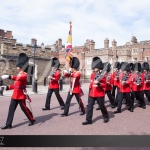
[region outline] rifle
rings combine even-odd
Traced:
[[[95,78],[96,81],[101,81],[99,80],[103,78],[105,74],[104,74],[106,70],[107,65],[108,67],[108,62],[106,65],[100,73],[96,73]]]
[[[150,77],[149,72],[147,72],[144,77],[146,82],[149,82]]]
[[[138,73],[138,76],[136,78],[136,84],[139,85],[140,85],[141,81],[141,73]]]
[[[57,70],[59,68],[56,68],[50,72],[49,76],[52,77],[53,77],[53,76]],[[50,82],[52,79],[49,80],[49,81]]]

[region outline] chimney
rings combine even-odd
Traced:
[[[104,41],[104,48],[109,48],[109,41],[107,37]]]
[[[34,38],[32,38],[31,41],[31,45],[32,45],[36,44],[34,43],[38,41]]]

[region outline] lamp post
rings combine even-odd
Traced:
[[[82,81],[84,84],[84,78],[85,70],[84,72],[85,64],[85,52],[81,52],[82,60]]]
[[[34,46],[33,44],[32,48],[34,55],[34,61],[33,72],[33,76],[32,87],[32,91],[35,93],[37,93],[37,79],[35,77],[35,56],[37,45],[35,40]]]

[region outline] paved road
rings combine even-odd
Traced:
[[[76,100],[73,96],[69,112],[69,116],[65,117],[60,117],[60,114],[64,112],[60,108],[57,100],[54,93],[51,100],[51,110],[47,111],[42,111],[42,107],[44,107],[46,94],[47,88],[39,87],[44,91],[43,93],[35,94],[29,92],[32,100],[32,107],[34,116],[36,119],[36,125],[29,127],[28,125],[28,121],[26,117],[21,110],[19,105],[16,110],[15,115],[13,122],[13,128],[6,130],[0,130],[0,135],[150,135],[150,104],[146,99],[147,107],[145,110],[141,108],[137,107],[137,104],[135,104],[136,107],[133,113],[129,112],[124,104],[122,108],[123,110],[121,114],[114,114],[113,111],[117,109],[111,109],[107,97],[105,98],[107,110],[109,111],[110,120],[107,124],[103,123],[103,119],[101,111],[94,110],[97,108],[97,104],[94,105],[93,121],[92,125],[83,126],[82,123],[85,119],[86,115],[82,116],[79,115],[80,111]],[[10,100],[10,95],[5,95],[4,91],[4,97],[0,97],[0,107],[1,105],[0,114],[0,126],[3,126],[5,123],[8,111]],[[88,95],[88,84],[84,84],[82,87],[85,95],[82,98],[86,107]],[[67,91],[68,85],[66,85],[64,90],[61,94],[62,98],[66,101]],[[104,148],[106,150],[109,148]],[[9,94],[11,93],[6,93]],[[78,148],[81,149],[83,148]]]

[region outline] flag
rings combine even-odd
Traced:
[[[67,41],[66,49],[67,55],[66,56],[66,60],[70,62],[72,55],[72,26],[70,21],[70,28]]]

